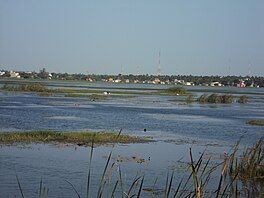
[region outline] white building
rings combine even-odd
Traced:
[[[0,71],[0,76],[2,76],[6,73],[5,72]]]
[[[10,71],[10,77],[13,78],[20,78],[20,76],[18,72]]]
[[[219,82],[212,82],[211,81],[210,86],[221,86],[223,85]]]

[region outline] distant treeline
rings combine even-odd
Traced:
[[[110,79],[116,80],[117,79],[121,80],[121,82],[126,82],[127,79],[131,83],[136,82],[140,83],[145,82],[145,83],[153,81],[158,78],[160,81],[168,83],[174,83],[177,78],[177,84],[181,83],[178,81],[190,82],[194,85],[200,85],[209,84],[213,82],[218,82],[225,86],[235,86],[242,81],[244,82],[246,86],[254,85],[255,86],[264,87],[264,77],[254,76],[204,76],[182,75],[161,75],[161,76],[145,74],[143,75],[132,75],[134,74],[124,75],[120,74],[116,75],[110,75],[88,74],[84,74],[78,73],[80,74],[59,73],[49,73],[44,69],[39,72],[26,72],[20,71],[19,73],[22,79],[43,79],[66,80],[74,80],[103,81],[107,81]],[[6,74],[1,76],[2,78],[6,77],[10,77],[10,76],[7,70]],[[47,75],[51,74],[51,76]]]

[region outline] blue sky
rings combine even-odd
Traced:
[[[43,1],[37,0],[0,0],[0,68],[16,70],[38,71],[41,67],[46,67],[49,71],[77,73],[118,74],[123,66],[125,74],[133,73],[152,74],[157,74],[158,54],[161,50],[161,68],[163,74],[221,75],[233,74],[238,75],[264,75],[264,0],[225,0],[221,1],[203,0],[187,0],[183,1],[171,0],[68,0],[47,0]]]

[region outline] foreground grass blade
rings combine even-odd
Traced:
[[[16,178],[19,188],[22,198],[25,198],[23,193],[21,185],[17,175],[16,173]]]
[[[144,175],[141,181],[140,187],[138,192],[137,197],[138,198],[140,197],[141,193],[143,187],[144,179],[145,176]]]
[[[134,186],[138,181],[141,177],[139,177],[135,179],[134,180],[127,193],[128,197],[130,194],[130,193],[132,190]]]
[[[121,186],[122,196],[123,197],[124,188],[123,187],[122,174],[120,164],[118,168],[119,172],[120,186]]]
[[[94,144],[94,142],[92,142],[90,154],[89,165],[88,172],[87,183],[86,198],[89,198],[90,182],[91,174],[91,167],[93,154]]]
[[[65,180],[73,189],[74,191],[78,197],[78,198],[82,198],[81,197],[76,189],[72,183],[66,180]]]
[[[182,178],[175,192],[173,197],[175,198],[177,195],[179,191],[181,185],[183,181],[183,180]]]
[[[41,198],[42,192],[42,187],[43,183],[42,182],[42,177],[40,181],[39,194],[39,198]]]
[[[111,198],[114,198],[114,194],[116,190],[118,184],[118,180],[117,180],[111,194]]]
[[[164,193],[164,197],[166,198],[166,197],[167,193],[166,195],[168,186],[169,178],[169,171],[167,172],[166,181]]]
[[[172,185],[174,175],[174,171],[173,170],[170,181],[168,188],[167,194],[167,198],[169,197]]]
[[[97,192],[97,197],[100,197],[100,194],[103,192],[101,192],[103,189],[104,184],[104,180],[108,166],[109,166],[110,158],[111,160],[112,152],[114,150],[112,150],[109,155],[107,161],[107,162],[104,169],[103,174],[101,178],[101,180],[99,185],[98,194]]]

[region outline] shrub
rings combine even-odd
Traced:
[[[187,93],[187,92],[184,88],[180,87],[171,87],[171,88],[160,91],[161,94],[177,95],[186,95]]]
[[[194,97],[193,94],[188,94],[186,98],[186,103],[192,103],[194,101]]]
[[[260,126],[264,126],[264,120],[263,119],[261,120],[251,120],[247,122],[247,124]]]
[[[204,94],[200,96],[197,100],[198,102],[203,103],[232,103],[234,100],[234,96],[233,96],[229,94],[220,95],[216,94],[206,95],[208,94]]]
[[[201,95],[198,99],[197,98],[198,102],[202,103],[206,103],[207,101],[207,94],[205,94]]]
[[[51,91],[42,84],[38,83],[33,83],[35,84],[30,84],[20,85],[14,86],[5,84],[2,88],[3,90],[10,91],[17,91],[34,92],[47,92]]]
[[[248,97],[245,95],[243,95],[239,97],[237,101],[238,103],[242,103],[243,104],[248,102]]]

